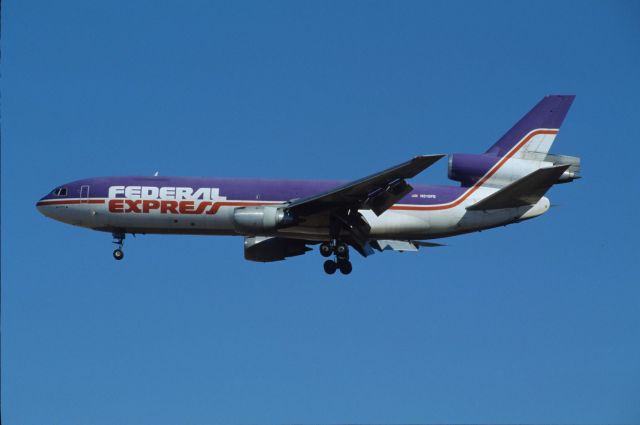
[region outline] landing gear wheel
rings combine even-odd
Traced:
[[[339,269],[342,274],[347,275],[351,273],[352,269],[352,263],[349,261],[340,261],[338,264]]]
[[[337,245],[335,249],[336,251],[336,255],[341,258],[346,258],[348,254],[348,248],[346,244],[342,243],[341,243]]]
[[[112,233],[113,239],[114,237],[113,243],[116,244],[117,248],[113,251],[113,255],[114,259],[118,260],[122,260],[124,258],[124,254],[122,250],[124,240],[126,236],[126,234],[122,231],[115,231]]]
[[[332,251],[332,250],[331,246],[327,243],[322,243],[320,246],[320,252],[323,257],[328,257],[331,255]]]
[[[324,269],[325,272],[330,275],[334,274],[338,266],[335,261],[331,260],[326,260],[323,265]]]
[[[113,257],[117,260],[121,260],[124,258],[124,254],[122,250],[121,249],[117,249],[113,251]]]

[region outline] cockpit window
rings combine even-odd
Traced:
[[[52,191],[52,195],[57,196],[67,196],[67,188],[65,187],[61,187]]]

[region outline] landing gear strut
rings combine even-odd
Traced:
[[[113,251],[113,255],[114,259],[118,260],[122,260],[124,258],[124,254],[123,250],[122,250],[125,237],[125,233],[119,232],[114,232],[113,235],[113,239],[114,237],[113,243],[117,245],[117,248]]]
[[[327,274],[334,274],[336,270],[340,270],[341,273],[346,275],[352,272],[352,265],[349,259],[349,252],[348,245],[342,242],[331,241],[329,242],[322,243],[320,247],[320,252],[323,257],[329,257],[332,253],[336,255],[336,260],[326,260],[323,265],[324,269]]]

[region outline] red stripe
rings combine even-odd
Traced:
[[[213,214],[217,213],[220,208],[224,206],[257,206],[272,205],[272,203],[259,202],[247,201],[246,202],[240,201],[235,202],[231,201],[223,201],[219,202],[214,202],[212,208],[208,214]]]

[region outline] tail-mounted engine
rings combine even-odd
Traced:
[[[505,186],[539,169],[564,164],[570,164],[569,168],[562,174],[557,183],[566,183],[581,177],[577,174],[580,169],[580,158],[561,155],[541,155],[539,159],[532,159],[510,158],[504,163],[491,176],[490,184],[499,187]],[[448,177],[452,180],[460,182],[462,186],[471,186],[488,173],[503,158],[488,154],[453,154],[449,156]]]

